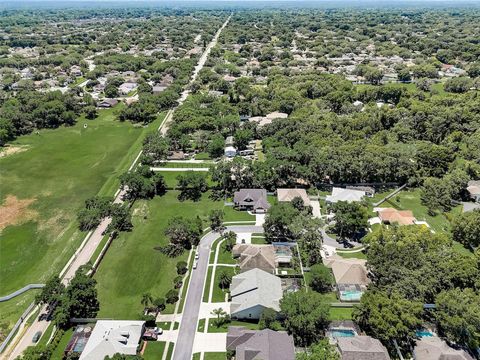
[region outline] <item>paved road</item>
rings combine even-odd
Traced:
[[[187,293],[177,341],[174,351],[173,360],[190,360],[192,357],[192,351],[196,333],[200,307],[203,296],[203,291],[206,278],[210,252],[212,243],[221,235],[215,232],[210,232],[201,239],[199,247],[199,258],[197,268],[193,271]],[[233,231],[239,233],[259,233],[263,232],[263,226],[243,225],[236,226],[227,226],[226,231]]]
[[[194,70],[191,78],[189,84],[182,93],[178,101],[178,106],[181,106],[187,98],[190,93],[190,86],[196,79],[199,73],[204,66],[208,58],[210,52],[213,47],[217,44],[219,36],[228,23],[231,17],[231,14],[217,32],[211,42],[207,46],[205,50],[202,54]],[[160,131],[161,131],[162,135],[166,135],[168,128],[168,124],[172,121],[173,117],[173,112],[169,113],[166,118],[165,124]]]

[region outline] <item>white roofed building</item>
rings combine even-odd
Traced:
[[[103,359],[107,356],[112,356],[117,353],[125,355],[136,355],[139,344],[145,329],[145,321],[117,320],[99,320],[96,324],[85,347],[81,353],[80,360],[98,360]]]

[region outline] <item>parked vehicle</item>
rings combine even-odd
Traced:
[[[33,344],[34,343],[37,343],[39,340],[42,334],[42,331],[37,331],[34,335],[32,339]]]
[[[196,259],[193,264],[193,269],[196,269],[198,264],[198,262]]]

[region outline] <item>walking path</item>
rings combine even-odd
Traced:
[[[23,294],[23,293],[32,289],[39,289],[44,287],[46,285],[44,284],[28,284],[22,288],[15,291],[5,296],[0,297],[0,302],[8,301],[9,300],[19,295]]]

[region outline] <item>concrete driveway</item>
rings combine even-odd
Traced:
[[[226,345],[227,333],[197,333],[193,346],[193,353],[202,352],[226,352]],[[182,358],[185,359],[192,359],[191,358]]]

